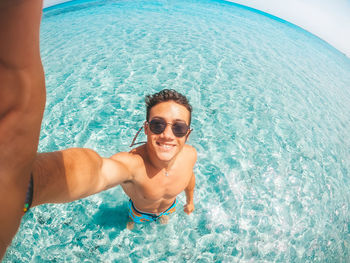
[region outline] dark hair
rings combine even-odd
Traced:
[[[191,119],[192,107],[189,103],[188,99],[185,96],[178,92],[172,89],[165,89],[157,93],[151,95],[147,95],[145,98],[146,106],[146,118],[147,122],[149,119],[149,115],[151,108],[158,104],[162,102],[173,101],[177,103],[186,107],[186,108],[190,113],[190,117],[189,124],[191,123]]]

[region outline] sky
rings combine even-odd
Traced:
[[[350,58],[350,0],[228,0],[230,1],[257,9],[273,15],[296,25],[308,31],[322,39]],[[55,4],[69,1],[71,0],[44,0],[44,8]]]
[[[322,39],[350,58],[350,0],[231,0],[229,1],[257,9],[273,15],[296,25],[308,31]]]
[[[44,0],[43,3],[43,8],[44,8],[57,4],[70,1],[72,0]]]

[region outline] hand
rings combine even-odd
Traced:
[[[184,212],[188,214],[188,215],[194,211],[194,204],[192,203],[188,204],[187,203],[184,207]]]

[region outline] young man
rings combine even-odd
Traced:
[[[120,152],[109,158],[103,158],[91,149],[73,148],[55,152],[37,154],[32,167],[24,209],[24,213],[32,206],[48,203],[61,203],[74,201],[121,184],[125,193],[130,197],[129,206],[130,221],[127,226],[130,230],[135,223],[159,220],[163,223],[167,222],[167,215],[175,211],[177,195],[185,190],[186,196],[186,203],[183,210],[188,214],[194,211],[193,195],[195,184],[195,178],[193,170],[197,157],[196,149],[186,144],[188,137],[191,132],[190,128],[191,116],[191,107],[184,96],[173,90],[164,90],[160,92],[146,97],[147,111],[146,121],[143,126],[147,137],[147,143],[128,152]],[[6,247],[2,243],[3,253]],[[14,203],[10,198],[9,203]]]
[[[176,203],[176,196],[185,189],[187,202],[183,210],[189,214],[194,210],[193,197],[193,193],[195,185],[195,178],[193,170],[197,157],[196,150],[192,147],[185,144],[191,131],[190,126],[192,109],[186,97],[173,90],[162,90],[161,92],[146,97],[147,113],[144,129],[147,136],[147,143],[135,149],[128,153],[119,153],[111,157],[112,160],[116,160],[122,162],[127,168],[129,172],[128,179],[121,184],[125,193],[130,197],[129,210],[130,221],[127,228],[132,228],[134,222],[139,223],[150,221],[155,221],[159,218],[163,223],[167,223],[167,215],[175,211]],[[133,141],[137,138],[137,134]]]
[[[143,126],[147,137],[147,143],[128,152],[120,152],[109,158],[101,158],[94,150],[79,148],[73,148],[51,153],[44,153],[38,154],[33,167],[34,197],[32,202],[33,206],[45,203],[57,203],[68,202],[88,196],[121,184],[124,191],[130,198],[129,207],[130,221],[127,228],[132,228],[134,222],[139,223],[160,219],[163,224],[167,221],[167,215],[175,211],[176,201],[176,196],[183,191],[185,191],[187,201],[184,210],[188,215],[194,210],[193,195],[195,184],[195,178],[193,170],[197,157],[196,151],[193,147],[186,144],[188,137],[191,132],[190,127],[192,109],[185,96],[173,90],[164,90],[160,92],[146,97],[147,113],[146,121]]]
[[[179,192],[186,189],[188,202],[184,210],[188,213],[193,212],[193,194],[194,180],[192,169],[196,159],[195,150],[184,144],[190,132],[187,128],[185,136],[181,133],[183,125],[178,129],[177,121],[185,121],[186,125],[190,124],[190,110],[173,100],[165,100],[149,109],[148,122],[144,125],[148,138],[148,143],[128,153],[117,154],[110,158],[102,158],[93,150],[78,148],[49,153],[37,153],[41,122],[45,105],[45,84],[39,49],[39,31],[42,8],[42,0],[0,0],[0,7],[0,127],[0,261],[18,228],[22,217],[29,207],[47,203],[58,203],[74,201],[122,183],[125,191],[134,202],[134,206],[143,211],[158,214],[168,209]],[[156,117],[163,118],[166,122],[165,130],[160,133],[161,124],[151,127],[150,123]],[[175,113],[171,117],[166,111]]]
[[[134,222],[139,223],[160,219],[162,223],[166,223],[167,215],[175,211],[176,198],[179,193],[185,191],[187,201],[184,210],[188,215],[194,210],[193,195],[195,184],[195,178],[193,170],[197,157],[196,151],[193,147],[186,144],[188,137],[191,132],[190,127],[192,109],[185,96],[173,90],[163,90],[158,93],[146,97],[147,117],[143,127],[147,136],[147,143],[128,152],[120,152],[109,158],[103,158],[91,149],[75,148],[55,152],[37,154],[33,167],[30,188],[34,184],[33,199],[29,193],[27,200],[32,200],[33,207],[44,203],[59,203],[73,201],[102,191],[121,184],[124,191],[129,197],[129,213],[130,221],[128,225],[129,230],[133,227]]]

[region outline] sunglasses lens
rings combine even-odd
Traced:
[[[167,125],[165,121],[161,119],[153,119],[149,124],[150,129],[152,132],[152,133],[156,134],[160,134],[165,130],[166,126]]]
[[[185,136],[189,128],[188,127],[185,123],[177,122],[172,125],[172,130],[175,136],[177,137],[181,137]]]

